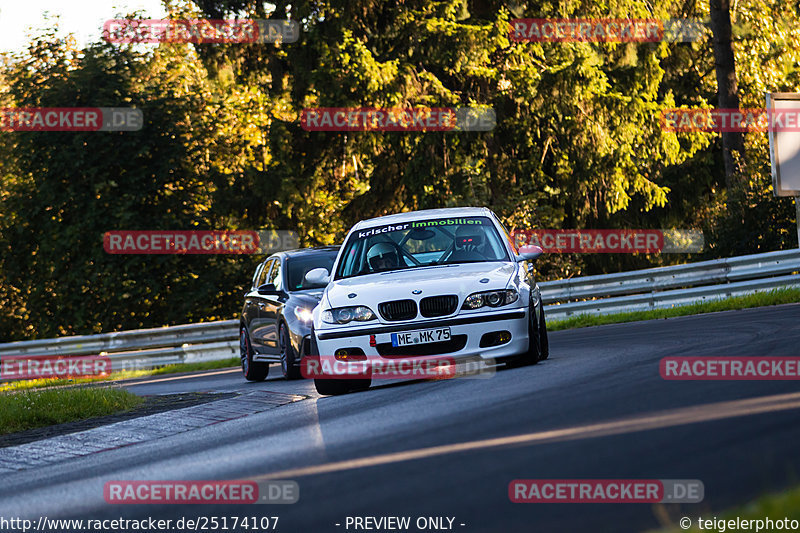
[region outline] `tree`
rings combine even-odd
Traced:
[[[718,103],[720,109],[739,109],[739,102],[735,60],[732,39],[732,30],[729,0],[710,0],[710,15],[718,92]],[[741,172],[741,166],[736,160],[744,156],[744,136],[742,132],[722,132],[722,146],[725,169],[726,185],[729,190],[737,185],[737,177]]]
[[[137,52],[135,46],[117,48],[103,42],[80,51],[48,34],[36,40],[29,51],[9,63],[2,75],[8,85],[4,103],[10,107],[137,107],[143,110],[146,126],[139,132],[18,132],[4,134],[1,150],[3,179],[0,189],[0,246],[10,252],[0,256],[0,297],[12,304],[4,334],[15,338],[86,333],[226,318],[236,313],[242,291],[258,258],[237,256],[109,255],[103,249],[102,234],[110,230],[211,229],[238,229],[251,223],[241,209],[215,210],[215,201],[230,208],[226,199],[242,171],[241,160],[264,159],[263,151],[253,155],[248,149],[254,127],[257,135],[264,123],[246,111],[256,96],[213,85],[189,46],[161,46],[151,53]],[[238,197],[251,196],[245,190]]]

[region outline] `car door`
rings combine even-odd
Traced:
[[[283,293],[279,294],[259,295],[260,299],[259,312],[262,323],[262,342],[264,349],[264,353],[273,354],[279,354],[280,350],[278,335],[278,328],[280,315],[285,299]],[[266,282],[273,285],[279,291],[283,291],[283,266],[281,258],[276,258]]]
[[[242,313],[242,320],[250,337],[250,343],[253,344],[253,337],[252,332],[258,318],[258,303],[256,298],[257,294],[256,290],[262,277],[262,273],[268,274],[269,270],[265,268],[267,261],[258,265],[256,269],[249,288],[244,297],[244,303]]]
[[[264,311],[266,306],[265,296],[258,293],[257,288],[269,282],[271,271],[278,260],[275,258],[271,258],[266,261],[262,270],[254,286],[252,291],[248,294],[248,298],[251,302],[252,314],[252,319],[249,331],[253,348],[257,353],[271,353],[268,349],[265,340],[269,334],[267,324],[266,315]]]

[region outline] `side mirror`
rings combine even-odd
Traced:
[[[517,262],[527,261],[531,261],[537,259],[543,252],[542,248],[536,245],[524,245],[519,248],[519,252],[516,257]]]
[[[305,274],[305,280],[311,284],[318,285],[327,285],[330,281],[330,275],[327,269],[320,267],[321,268],[316,268],[309,271]]]
[[[258,294],[263,295],[279,295],[283,292],[277,289],[276,289],[275,285],[271,283],[267,283],[258,287],[257,290]]]

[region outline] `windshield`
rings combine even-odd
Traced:
[[[486,217],[463,217],[457,218],[419,220],[400,224],[379,226],[353,232],[345,245],[334,279],[339,279],[373,273],[445,264],[502,261],[509,260],[507,252],[491,220]]]
[[[331,272],[338,250],[327,250],[294,257],[290,257],[286,259],[286,267],[288,272],[287,287],[289,291],[293,291],[324,288],[327,284],[316,284],[308,282],[305,278],[306,273],[311,270],[318,268],[324,268]]]

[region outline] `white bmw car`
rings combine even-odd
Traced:
[[[339,360],[367,360],[446,355],[455,359],[477,357],[504,361],[511,365],[533,364],[548,357],[548,345],[544,313],[539,290],[534,279],[532,262],[542,253],[536,246],[523,247],[517,252],[507,231],[493,212],[486,208],[471,207],[428,210],[396,214],[359,222],[350,230],[330,272],[323,268],[312,270],[306,276],[311,282],[328,283],[319,305],[314,309],[310,354],[333,356]],[[369,380],[319,379],[314,381],[319,394],[340,394],[370,386]]]

